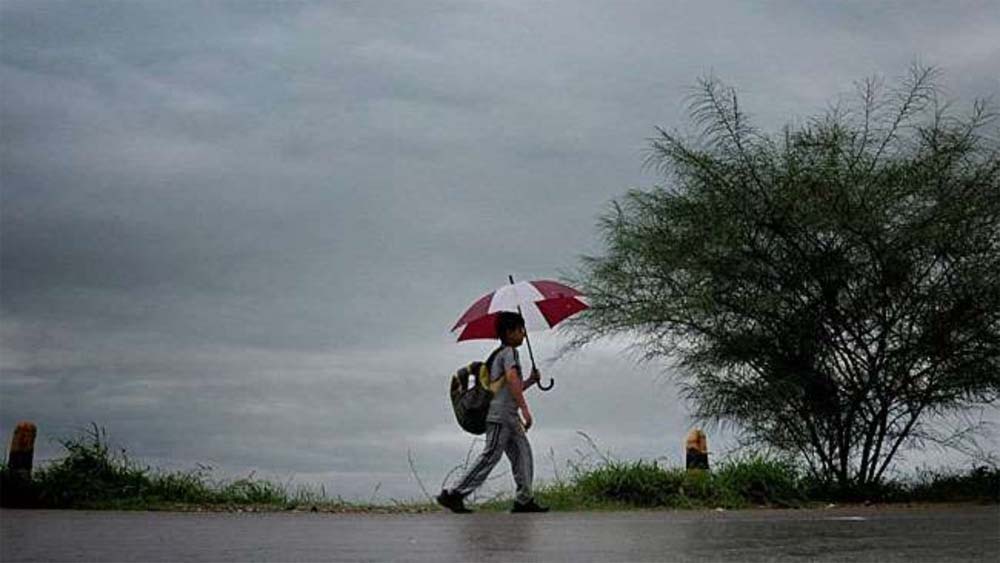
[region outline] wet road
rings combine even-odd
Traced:
[[[1000,507],[993,505],[919,509],[858,507],[823,510],[758,510],[727,512],[688,512],[555,513],[542,515],[479,514],[465,516],[440,513],[420,515],[347,515],[296,513],[240,514],[55,511],[0,511],[0,558],[4,561],[562,561],[771,561],[794,560],[823,561],[1000,561]]]

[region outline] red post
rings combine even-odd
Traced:
[[[8,468],[14,476],[30,482],[33,463],[34,444],[37,432],[36,425],[30,422],[24,421],[18,423],[14,431],[9,452]]]

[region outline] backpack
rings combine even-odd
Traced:
[[[501,378],[496,381],[490,381],[490,367],[495,357],[502,347],[491,353],[485,362],[476,361],[462,367],[452,376],[450,386],[450,396],[454,412],[459,425],[466,431],[476,435],[484,434],[486,430],[486,420],[491,400],[504,384],[505,379]],[[470,377],[474,377],[474,382],[470,388],[469,381]]]

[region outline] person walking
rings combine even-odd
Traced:
[[[533,418],[524,396],[525,391],[540,381],[540,372],[533,368],[529,379],[523,379],[517,348],[523,343],[526,333],[524,318],[520,314],[506,311],[498,314],[496,320],[496,333],[502,347],[492,355],[492,361],[489,367],[491,381],[495,382],[503,379],[503,383],[491,401],[487,416],[486,439],[484,449],[474,464],[453,489],[443,489],[436,499],[439,504],[456,513],[467,513],[472,511],[464,506],[464,499],[484,483],[504,453],[510,462],[516,487],[515,501],[511,513],[547,512],[549,508],[540,506],[535,502],[532,491],[533,471],[533,460],[531,448],[526,433],[533,425]]]

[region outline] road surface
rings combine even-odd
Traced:
[[[5,561],[544,561],[907,561],[1000,561],[1000,505],[909,508],[850,507],[815,510],[680,511],[528,514],[478,514],[360,515],[300,513],[193,513],[0,510],[0,560]]]

